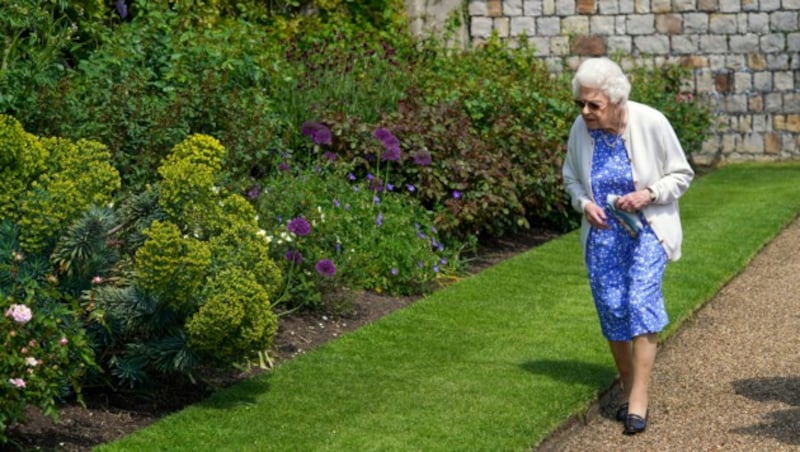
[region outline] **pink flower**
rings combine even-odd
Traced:
[[[59,342],[60,345],[62,346],[66,346],[69,342],[67,338],[66,337],[62,337]]]
[[[32,311],[26,305],[20,304],[13,304],[6,310],[5,316],[13,318],[16,323],[24,324],[31,320],[32,316]]]
[[[10,383],[17,388],[25,388],[26,384],[24,380],[20,378],[13,378],[8,380]]]
[[[98,285],[102,283],[103,282],[103,278],[102,277],[98,275],[93,278],[91,282],[92,282],[93,285]]]
[[[38,365],[40,363],[39,362],[36,358],[32,357],[27,357],[25,361],[26,361],[26,365],[27,365],[30,367],[34,367]]]

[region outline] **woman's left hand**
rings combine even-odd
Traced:
[[[621,210],[628,212],[635,212],[640,210],[647,206],[651,203],[650,191],[646,189],[631,192],[619,198],[616,202],[616,207]]]

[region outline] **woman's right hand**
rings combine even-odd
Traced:
[[[608,229],[610,227],[606,221],[607,219],[604,209],[599,206],[593,202],[588,202],[584,208],[584,212],[590,225],[596,228],[601,229]]]

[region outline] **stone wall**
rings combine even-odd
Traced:
[[[702,152],[694,155],[696,163],[712,163],[730,161],[800,159],[800,0],[467,0],[468,17],[466,23],[467,41],[476,46],[495,33],[512,44],[526,38],[553,71],[574,70],[585,56],[624,54],[623,66],[629,66],[634,61],[657,65],[666,62],[677,62],[693,68],[693,78],[684,89],[710,99],[717,113],[717,123],[704,143]],[[441,4],[444,0],[424,2]]]

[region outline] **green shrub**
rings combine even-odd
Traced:
[[[3,153],[4,164],[0,174],[0,212],[20,227],[20,239],[23,250],[29,253],[51,252],[58,237],[89,207],[109,203],[120,186],[119,175],[110,164],[110,156],[105,147],[95,141],[81,140],[75,143],[62,139],[46,138],[40,139],[24,131],[19,123],[11,117],[0,115],[0,147],[7,151]]]
[[[226,171],[237,176],[247,175],[254,161],[278,142],[283,126],[273,112],[273,103],[265,89],[269,87],[273,76],[281,70],[277,53],[278,44],[268,39],[266,32],[245,22],[228,20],[211,27],[188,27],[179,12],[155,8],[143,10],[134,21],[109,30],[103,38],[103,45],[84,60],[52,89],[43,90],[36,105],[40,120],[30,126],[41,134],[78,138],[91,137],[108,145],[126,186],[139,191],[154,180],[155,171],[173,147],[191,133],[202,133],[217,136],[227,148],[230,156]]]
[[[271,309],[271,298],[270,293],[249,270],[238,267],[230,267],[211,277],[206,282],[203,295],[205,301],[199,309],[189,320],[186,326],[190,336],[190,344],[223,362],[228,363],[241,360],[242,352],[266,351],[270,348],[273,338],[277,331],[277,318]]]
[[[259,230],[255,209],[241,195],[229,193],[219,185],[224,149],[216,139],[202,135],[192,135],[174,147],[158,171],[162,179],[149,191],[132,197],[122,205],[120,236],[133,259],[118,266],[116,275],[84,295],[95,301],[100,315],[93,331],[99,352],[105,359],[103,363],[122,384],[139,386],[170,375],[190,377],[201,366],[239,364],[267,350],[275,333],[275,317],[271,309],[281,279],[280,270],[269,258],[267,243]],[[227,281],[221,275],[228,275],[233,280]]]

